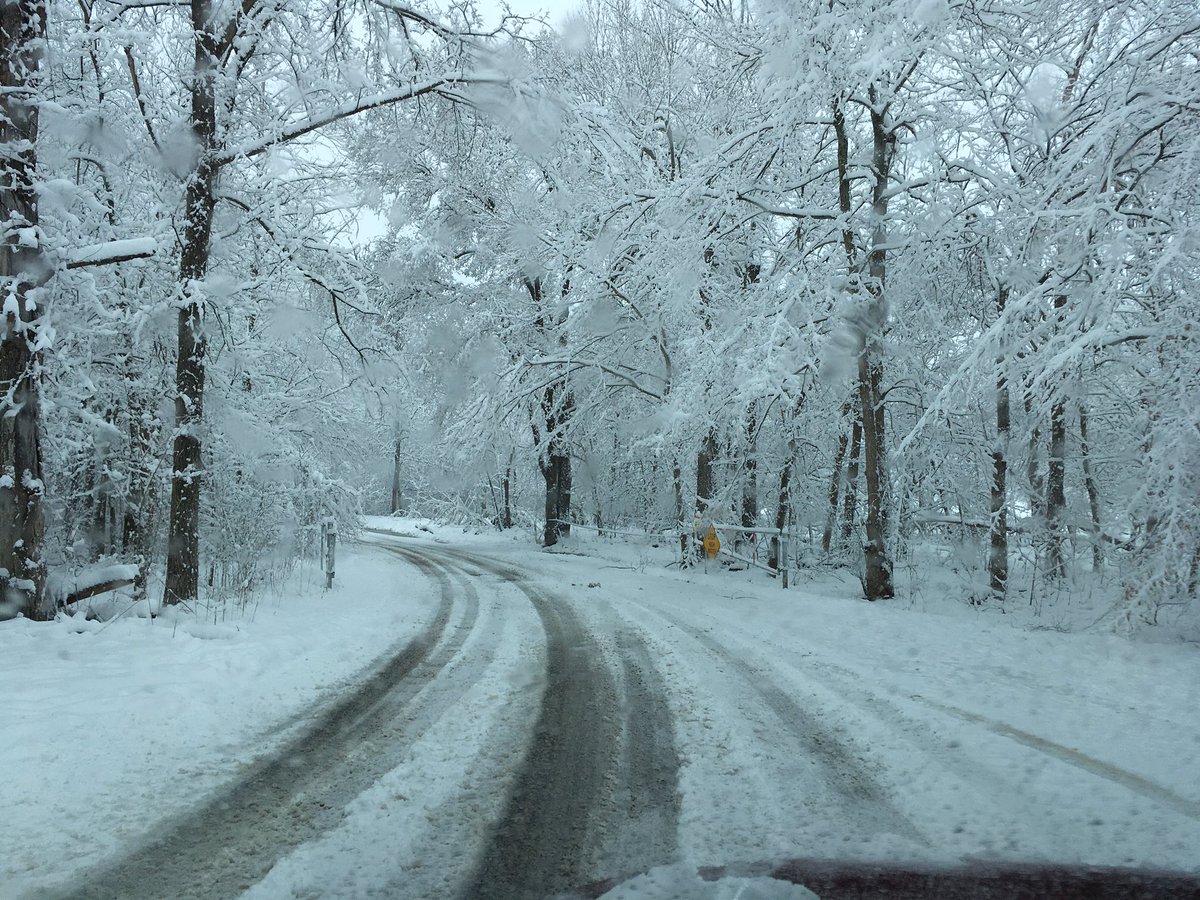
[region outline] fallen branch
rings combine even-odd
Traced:
[[[78,589],[66,595],[63,601],[64,606],[75,603],[93,596],[133,585],[136,580],[132,578],[123,578],[103,582]]]

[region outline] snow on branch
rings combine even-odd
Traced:
[[[215,155],[213,159],[215,165],[220,166],[239,158],[249,158],[262,154],[272,147],[289,142],[327,126],[362,113],[429,94],[448,93],[452,88],[462,85],[505,85],[511,79],[497,75],[469,75],[460,72],[419,83],[412,83],[405,87],[378,93],[339,105],[329,110],[299,120],[271,135],[244,142]]]
[[[637,392],[651,399],[659,401],[664,399],[662,393],[644,385],[638,379],[639,375],[667,381],[660,376],[649,373],[635,372],[631,374],[595,360],[576,358],[547,358],[538,360],[526,361],[525,365],[529,367],[542,366],[565,366],[569,372],[591,369],[597,370],[613,378]],[[540,391],[550,382],[537,387]]]
[[[110,265],[137,259],[149,258],[157,252],[157,243],[153,238],[145,237],[106,242],[83,247],[70,252],[66,268],[71,269]]]
[[[832,220],[837,218],[839,214],[836,210],[818,207],[814,208],[790,208],[768,203],[758,199],[745,192],[737,194],[737,200],[750,204],[768,215],[784,218],[814,220]]]

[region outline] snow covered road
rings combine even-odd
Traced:
[[[229,778],[206,802],[157,824],[146,839],[61,888],[20,891],[11,896],[326,898],[532,898],[619,885],[612,896],[668,896],[680,890],[677,874],[702,867],[802,860],[848,865],[885,862],[912,869],[971,861],[1163,868],[1196,875],[1200,828],[1200,729],[1193,712],[1199,666],[1192,649],[1135,646],[817,597],[749,582],[750,574],[670,572],[621,554],[549,555],[508,544],[375,534],[364,549],[435,588],[423,627],[337,701],[275,725],[292,739]],[[1169,696],[1144,697],[1147,670],[1176,689]],[[662,892],[643,879],[622,880],[648,871],[675,873]],[[680,895],[707,897],[698,881]]]

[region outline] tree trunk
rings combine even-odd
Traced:
[[[535,446],[545,445],[538,460],[545,484],[545,489],[543,547],[550,547],[557,543],[560,535],[569,535],[570,529],[569,522],[572,480],[571,465],[566,435],[574,410],[573,397],[565,374],[545,386],[540,399],[541,424],[533,424]],[[543,286],[540,278],[525,279],[525,286],[538,313],[534,321],[538,333],[547,338],[546,310],[543,303]],[[560,292],[564,298],[569,291],[570,282],[565,278]],[[560,334],[557,341],[560,346],[565,346],[565,334]],[[543,426],[545,430],[543,440],[540,430]]]
[[[1065,461],[1066,427],[1065,402],[1056,401],[1051,411],[1051,428],[1046,485],[1046,529],[1047,545],[1046,564],[1047,574],[1051,577],[1063,577],[1066,573],[1062,531],[1065,506]]]
[[[544,514],[543,547],[550,547],[558,544],[559,532],[557,517],[558,511],[557,470],[552,460],[549,460],[541,466],[541,470],[545,484],[544,503]]]
[[[569,535],[570,531],[569,520],[572,483],[571,463],[565,449],[560,443],[552,442],[545,460],[540,465],[545,485],[544,511],[545,521],[543,540],[543,547],[555,546],[560,537]]]
[[[672,474],[676,519],[677,525],[680,530],[680,544],[682,565],[687,566],[689,562],[688,550],[689,530],[688,525],[684,520],[684,488],[681,467],[678,458],[673,458],[672,463]]]
[[[681,467],[678,458],[672,458],[672,483],[674,498],[674,504],[676,523],[683,527],[684,523],[684,490]]]
[[[513,474],[512,460],[510,455],[510,461],[505,470],[502,482],[503,506],[503,527],[510,530],[512,526],[511,495],[511,481]]]
[[[791,498],[790,493],[791,473],[795,451],[795,440],[789,440],[787,456],[780,474],[775,521],[774,527],[781,530],[786,527]],[[769,567],[778,571],[787,561],[780,558],[780,540],[778,536],[773,536],[771,542],[768,563]]]
[[[852,425],[843,508],[843,520],[841,538],[843,551],[849,548],[856,522],[858,485],[861,465],[862,423],[860,412],[860,403],[856,400],[853,404],[854,421]]]
[[[703,518],[707,518],[711,513],[711,509],[714,493],[713,465],[717,452],[715,432],[711,429],[704,436],[700,450],[697,456],[696,489],[696,504],[697,510]]]
[[[822,548],[824,553],[828,554],[831,549],[833,532],[836,525],[837,511],[843,463],[846,455],[849,436],[847,432],[842,431],[839,438],[834,460],[829,493],[829,507],[822,537]],[[848,401],[843,406],[841,414],[841,422],[845,421],[849,415],[851,407]]]
[[[211,0],[192,0],[191,7],[194,36],[194,59],[191,86],[191,130],[199,159],[187,182],[180,265],[181,304],[177,324],[178,349],[176,365],[175,435],[174,439],[166,578],[164,604],[195,601],[199,578],[199,534],[202,472],[200,429],[202,425],[206,343],[203,327],[203,299],[200,295],[200,282],[205,278],[209,264],[217,171],[212,158],[216,143],[216,114],[214,68],[218,47],[210,29],[214,28]]]
[[[849,145],[844,116],[840,101],[835,100],[833,107],[833,119],[837,153],[839,208],[845,220],[842,231],[843,250],[846,257],[848,274],[852,280],[857,278],[859,266],[854,234],[849,225],[852,207],[849,172]],[[857,488],[862,430],[861,405],[855,397],[851,402],[854,412],[843,508],[842,539],[843,549],[848,548],[853,532],[857,502]]]
[[[1063,543],[1063,519],[1065,512],[1066,401],[1060,394],[1054,401],[1051,411],[1050,438],[1047,469],[1045,514],[1046,518],[1047,551],[1046,560],[1047,575],[1053,578],[1065,577],[1066,571]],[[1054,307],[1057,312],[1066,306],[1066,296],[1060,295],[1055,298]]]
[[[45,601],[43,478],[39,428],[38,343],[43,299],[40,295],[48,274],[39,226],[36,180],[38,124],[37,91],[46,29],[46,8],[43,0],[10,0],[0,5],[0,224],[0,292],[5,297],[3,319],[0,323],[0,618],[10,618],[19,612],[32,619],[45,619],[53,615]]]
[[[998,369],[995,397],[997,434],[992,454],[993,470],[990,510],[990,540],[988,565],[991,595],[998,601],[1003,601],[1006,595],[1008,575],[1007,512],[1007,460],[1010,426],[1010,402],[1007,379],[1005,372],[1005,359],[1002,354],[996,361]],[[1000,288],[997,298],[998,313],[1003,314],[1005,307],[1008,290],[1006,286]]]
[[[867,496],[864,555],[865,571],[864,588],[868,600],[885,599],[894,596],[891,561],[887,554],[886,539],[888,521],[885,423],[882,392],[882,365],[876,339],[886,324],[886,224],[890,170],[895,142],[895,134],[885,129],[883,116],[872,90],[871,118],[873,138],[872,160],[875,178],[873,190],[873,211],[874,225],[868,262],[869,279],[867,287],[872,300],[863,323],[858,368],[860,401],[862,408],[864,461]]]
[[[559,535],[564,536],[570,536],[570,517],[573,481],[571,461],[569,454],[566,448],[560,444],[553,459],[556,472],[555,490],[556,516],[559,526]]]
[[[754,527],[758,519],[757,449],[756,444],[757,418],[755,405],[752,403],[748,408],[745,420],[745,437],[746,443],[745,466],[745,479],[743,485],[741,511],[741,526],[747,528]]]
[[[872,134],[872,164],[873,176],[871,216],[873,223],[866,269],[868,277],[864,282],[850,220],[854,212],[849,167],[849,141],[841,101],[835,99],[832,109],[837,158],[839,205],[843,218],[842,238],[851,290],[865,295],[865,302],[852,325],[858,336],[857,388],[867,495],[864,554],[864,592],[868,600],[894,597],[891,562],[886,551],[887,509],[886,436],[882,391],[882,365],[877,341],[887,322],[886,285],[887,220],[891,168],[895,144],[895,132],[886,126],[884,105],[878,102],[877,91],[873,86],[869,91]]]
[[[593,489],[594,511],[593,521],[596,528],[598,537],[604,537],[604,516],[599,491],[594,485]]]
[[[868,600],[885,599],[894,596],[890,559],[887,555],[885,542],[887,527],[885,451],[884,444],[885,434],[880,422],[882,407],[880,392],[881,371],[879,367],[870,363],[865,348],[859,359],[859,393],[863,411],[863,450],[867,499],[867,508],[864,526],[866,541],[863,548],[865,569],[864,588]]]
[[[114,500],[107,472],[110,460],[106,459],[106,450],[96,446],[93,451],[90,492],[93,499],[88,537],[89,561],[95,561],[111,553],[111,533],[110,522]],[[112,427],[113,423],[110,415],[106,413],[104,418],[107,425]]]
[[[1085,406],[1081,403],[1079,407],[1079,415],[1081,447],[1081,466],[1089,502],[1089,510],[1091,518],[1093,571],[1098,572],[1102,569],[1104,560],[1100,502],[1098,489],[1091,470],[1088,428],[1088,417]]]
[[[1041,431],[1039,426],[1033,425],[1030,431],[1026,459],[1026,477],[1031,515],[1037,527],[1041,527],[1044,516],[1044,481],[1040,472],[1040,453]],[[1033,420],[1033,399],[1028,390],[1024,393],[1023,404],[1027,420]]]
[[[400,512],[402,507],[401,475],[402,465],[402,443],[401,438],[397,437],[394,443],[393,475],[391,493],[391,513],[394,515]]]

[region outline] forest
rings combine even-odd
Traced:
[[[1200,14],[1193,0],[588,0],[561,19],[496,12],[464,0],[4,0],[0,6],[0,543],[1,617],[53,618],[68,586],[129,572],[138,595],[185,606],[250,592],[314,550],[329,516],[351,533],[360,514],[404,513],[481,527],[518,528],[548,547],[575,529],[642,533],[676,542],[699,521],[790,531],[785,566],[849,568],[869,600],[892,598],[902,566],[954,565],[966,604],[1058,603],[1083,584],[1107,597],[1111,627],[1133,631],[1197,616],[1200,567]]]

